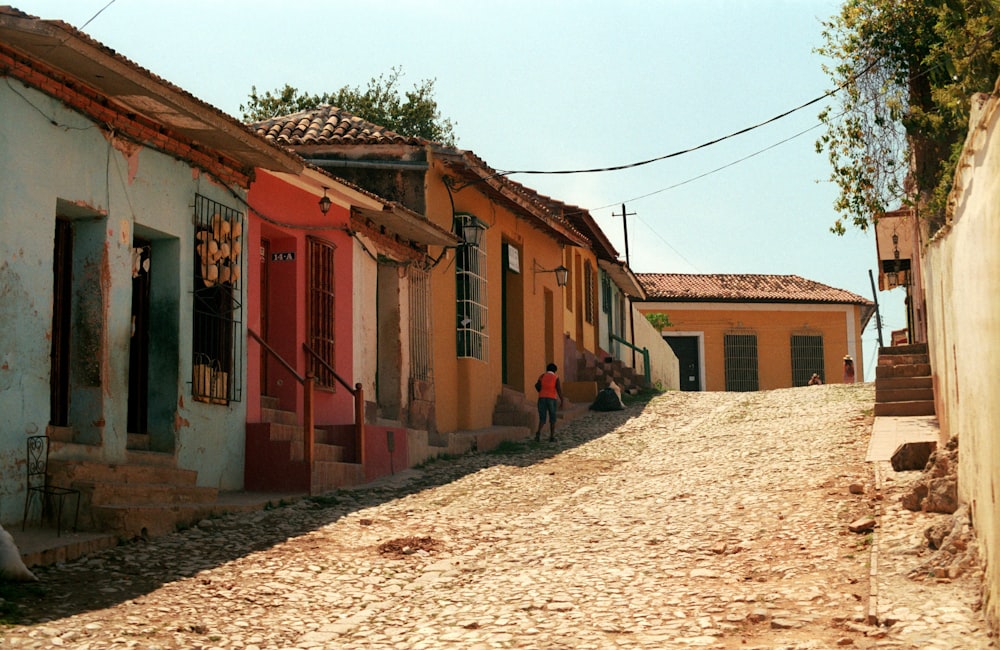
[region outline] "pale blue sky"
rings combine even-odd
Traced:
[[[514,0],[488,3],[469,0],[368,0],[353,2],[284,3],[256,0],[117,0],[82,30],[129,59],[237,118],[252,84],[262,91],[288,84],[312,92],[332,91],[346,84],[364,86],[370,78],[402,65],[405,89],[425,78],[436,79],[436,96],[443,114],[455,121],[459,147],[473,150],[494,168],[560,170],[620,165],[686,149],[763,121],[824,94],[831,86],[813,49],[821,43],[821,21],[835,14],[840,3],[827,0]],[[829,181],[827,158],[814,152],[820,127],[705,178],[691,179],[760,151],[819,124],[816,117],[824,101],[757,130],[694,153],[626,171],[566,176],[513,175],[514,179],[559,200],[589,208],[620,253],[625,256],[620,204],[627,201],[630,263],[637,272],[795,274],[872,298],[867,270],[876,268],[874,235],[852,231],[842,238],[830,233],[836,189]],[[10,0],[17,9],[80,27],[106,5],[108,0]],[[901,290],[879,293],[885,332],[906,327]],[[874,317],[864,336],[866,378],[873,378],[876,344]]]

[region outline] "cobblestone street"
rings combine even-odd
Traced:
[[[939,610],[909,619],[916,625],[883,627],[867,624],[872,534],[848,532],[849,523],[875,512],[875,471],[864,459],[871,429],[872,385],[834,385],[754,393],[670,393],[622,412],[588,414],[557,432],[557,441],[435,463],[372,486],[258,512],[207,521],[197,527],[148,542],[122,546],[81,561],[37,570],[40,580],[20,601],[23,624],[0,629],[0,647],[9,648],[481,648],[992,648],[975,603],[978,594],[975,580],[904,584],[891,596],[916,612],[947,595]],[[892,539],[899,551],[878,568],[905,575],[904,559],[917,555],[920,540],[902,535]]]

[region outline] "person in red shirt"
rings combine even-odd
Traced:
[[[546,372],[541,375],[535,385],[539,394],[537,406],[539,415],[539,423],[535,438],[537,443],[540,439],[542,428],[548,418],[550,431],[549,442],[554,441],[556,424],[557,410],[564,403],[560,380],[557,374],[557,366],[553,363],[549,363],[546,368]]]

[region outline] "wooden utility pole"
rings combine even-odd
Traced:
[[[622,211],[621,216],[623,220],[624,242],[625,248],[626,264],[631,270],[629,251],[627,224],[627,216],[636,216],[636,213],[627,213],[625,203],[622,203]],[[632,368],[635,369],[636,365],[635,338],[635,329],[631,299],[629,299],[628,317],[630,328],[630,342],[633,347],[631,348],[632,354]],[[612,213],[612,217],[619,216],[617,213]]]
[[[622,207],[622,212],[620,216],[616,213],[612,213],[612,217],[621,216],[623,219],[624,240],[626,263],[631,269],[629,253],[629,246],[627,226],[627,216],[635,216],[637,213],[627,213],[625,204],[623,202]]]

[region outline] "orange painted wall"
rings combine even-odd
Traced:
[[[481,244],[486,252],[487,309],[489,349],[488,360],[456,358],[456,282],[454,253],[444,257],[431,273],[434,346],[435,411],[438,430],[443,432],[491,427],[494,408],[503,386],[503,349],[501,332],[506,317],[510,339],[517,342],[509,348],[508,385],[534,398],[532,385],[550,359],[546,359],[544,288],[555,294],[551,348],[561,354],[564,316],[562,289],[558,287],[553,273],[534,273],[533,268],[553,269],[562,263],[562,248],[550,235],[530,225],[505,204],[492,201],[474,185],[453,191],[451,199],[441,177],[448,174],[439,163],[433,161],[427,174],[426,211],[428,218],[443,228],[452,230],[452,199],[456,212],[471,213],[489,225]],[[502,266],[504,245],[511,245],[517,250],[520,272],[516,274]],[[502,276],[507,273],[510,287],[507,309],[503,310]],[[441,249],[432,246],[431,255],[436,257]]]
[[[598,267],[596,257],[592,251],[580,248],[565,248],[563,264],[570,269],[568,283],[563,295],[565,335],[575,342],[577,352],[585,350],[596,354],[598,347],[598,323],[600,318],[598,288]],[[586,297],[589,291],[593,303],[592,322],[588,322],[586,315]],[[588,264],[591,271],[591,284],[587,287],[585,270]]]
[[[722,303],[639,303],[635,306],[642,313],[667,313],[673,325],[663,331],[703,336],[704,357],[700,359],[703,388],[710,391],[725,391],[724,335],[733,331],[752,333],[757,335],[759,388],[763,390],[792,387],[792,373],[790,337],[794,334],[823,335],[825,382],[842,383],[843,355],[850,354],[854,358],[857,381],[863,378],[863,354],[861,336],[860,309],[853,305],[732,304]]]

